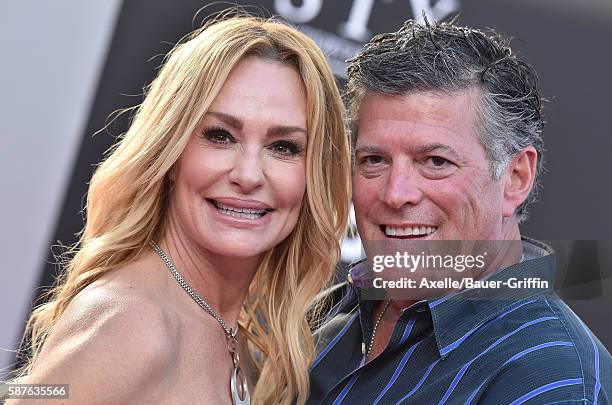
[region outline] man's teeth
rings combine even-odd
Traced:
[[[385,234],[388,236],[424,236],[432,233],[437,230],[437,227],[422,226],[418,227],[417,226],[411,227],[399,227],[385,226]]]
[[[233,207],[217,202],[215,203],[216,207],[222,214],[230,216],[237,218],[254,219],[258,219],[262,217],[266,212],[266,210],[262,210],[254,209]]]

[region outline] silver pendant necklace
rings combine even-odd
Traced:
[[[190,287],[177,270],[167,255],[155,242],[151,242],[150,245],[160,257],[166,266],[179,284],[187,293],[201,308],[215,319],[223,329],[227,339],[227,344],[228,350],[232,358],[233,368],[230,380],[230,388],[233,405],[250,405],[250,396],[246,379],[240,367],[240,363],[238,351],[238,342],[236,336],[238,331],[238,327],[234,330],[228,327],[224,321],[212,308],[209,304]],[[238,388],[238,381],[241,380],[242,399]]]

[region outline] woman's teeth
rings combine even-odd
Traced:
[[[225,215],[237,218],[250,219],[258,219],[264,216],[267,212],[266,210],[262,210],[246,208],[241,208],[229,206],[215,201],[215,205],[219,212]]]
[[[425,236],[430,234],[436,231],[437,227],[426,226],[400,227],[384,226],[384,233],[388,236]]]

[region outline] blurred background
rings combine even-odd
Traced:
[[[106,150],[127,127],[127,115],[119,118],[98,134],[114,111],[141,103],[143,87],[153,79],[164,56],[180,38],[198,26],[209,15],[233,4],[246,5],[248,10],[264,16],[278,15],[312,37],[327,54],[340,85],[344,86],[345,60],[353,56],[376,33],[395,30],[408,18],[421,19],[421,9],[435,22],[460,12],[459,24],[480,28],[490,27],[513,39],[511,46],[538,70],[544,96],[551,100],[545,107],[546,168],[540,200],[531,210],[531,217],[522,227],[523,234],[539,239],[553,240],[562,267],[558,281],[561,293],[608,349],[612,350],[612,325],[607,321],[612,303],[612,245],[609,234],[612,224],[612,102],[612,56],[608,41],[612,39],[612,2],[608,0],[326,0],[282,0],[225,2],[152,0],[129,0],[29,2],[13,0],[3,2],[0,26],[3,48],[0,63],[0,184],[3,196],[0,203],[2,274],[0,285],[0,370],[9,370],[33,301],[58,272],[51,246],[72,244],[83,225],[82,208],[91,172]],[[362,255],[359,238],[347,238],[343,246],[343,262],[351,262]]]

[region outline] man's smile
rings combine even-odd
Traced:
[[[380,225],[381,230],[387,237],[401,239],[417,239],[424,238],[432,234],[437,231],[438,227],[430,225],[384,225]]]

